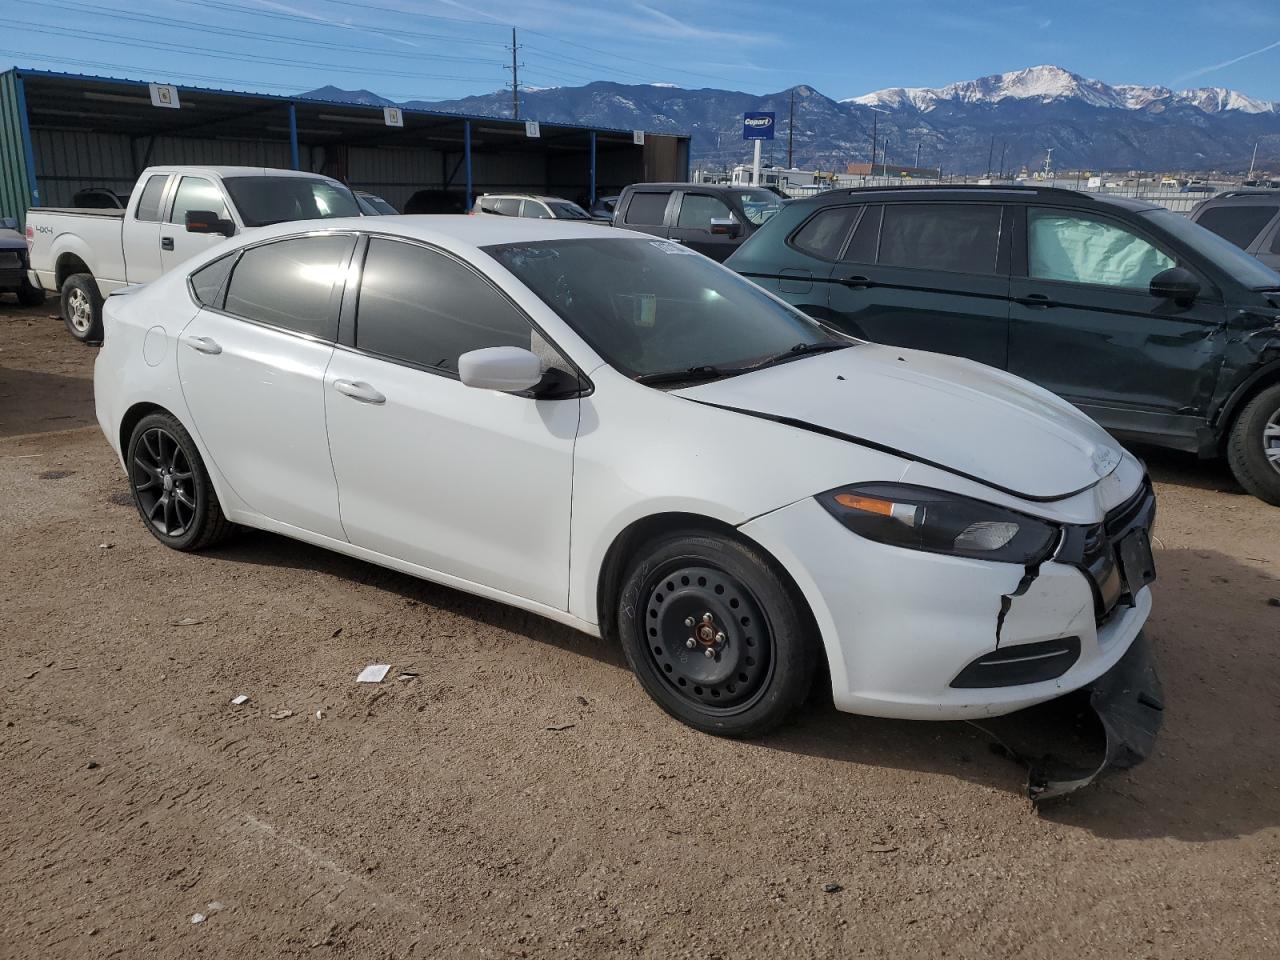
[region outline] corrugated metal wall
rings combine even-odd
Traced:
[[[22,135],[22,118],[16,70],[0,74],[0,217],[16,217],[23,220],[31,201],[25,150]]]

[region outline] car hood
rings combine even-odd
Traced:
[[[1114,470],[1123,456],[1120,446],[1104,430],[1065,401],[1021,379],[975,362],[932,353],[861,343],[849,348],[793,361],[750,373],[674,391],[677,396],[837,437],[941,468],[1027,500],[1055,500],[1086,490]]]

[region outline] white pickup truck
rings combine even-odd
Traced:
[[[362,210],[352,192],[340,182],[320,175],[281,169],[239,167],[156,166],[143,170],[124,209],[34,208],[27,212],[26,231],[32,284],[61,296],[61,314],[72,336],[89,344],[102,339],[101,307],[104,298],[119,287],[146,283],[230,235],[284,221],[360,216]]]

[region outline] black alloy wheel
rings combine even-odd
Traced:
[[[179,550],[196,550],[210,545],[224,538],[232,526],[224,517],[202,460],[191,436],[177,419],[167,413],[157,412],[146,416],[135,426],[125,455],[131,490],[138,510],[149,531],[166,545]]]
[[[674,532],[657,537],[637,550],[627,571],[618,603],[618,632],[629,663],[647,692],[672,716],[698,729],[719,735],[745,737],[762,735],[792,717],[809,692],[820,648],[815,624],[796,588],[772,559],[748,542],[709,532]]]

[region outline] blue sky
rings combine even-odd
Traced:
[[[1252,96],[1280,100],[1280,2],[1276,0],[1133,0],[1126,4],[977,4],[955,0],[911,0],[907,3],[810,1],[793,4],[752,0],[497,0],[370,0],[153,0],[126,7],[117,0],[0,0],[5,30],[0,37],[0,63],[280,93],[301,92],[329,82],[344,88],[366,88],[394,99],[440,99],[494,91],[509,82],[510,28],[520,27],[521,83],[534,86],[576,85],[596,79],[720,87],[765,94],[802,82],[838,99],[889,86],[933,86],[1048,62],[1111,83],[1230,87]]]

